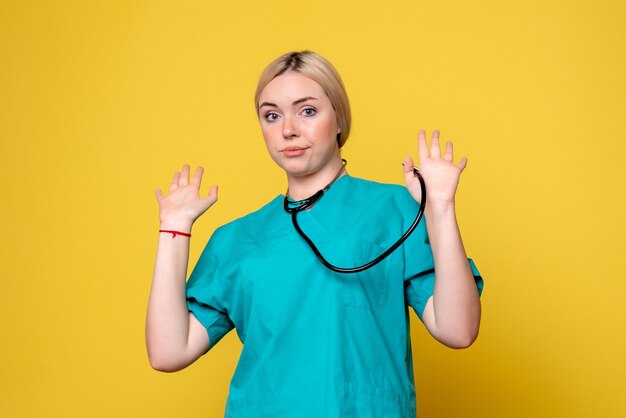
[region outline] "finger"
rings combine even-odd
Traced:
[[[413,171],[415,166],[413,160],[410,156],[407,156],[403,162],[405,181],[407,186],[414,185],[418,181]],[[421,202],[421,191],[419,195],[414,197],[417,202]]]
[[[217,201],[218,197],[218,187],[219,186],[216,185],[212,186],[207,195],[203,200],[207,201],[211,205]]]
[[[440,147],[439,142],[439,130],[434,130],[431,138],[430,151],[430,157],[432,158],[437,157],[441,157]]]
[[[169,191],[171,192],[177,189],[178,188],[179,180],[181,174],[180,172],[176,172],[170,185]]]
[[[413,172],[414,164],[414,163],[411,157],[409,156],[407,156],[402,164],[403,166],[403,172],[406,174],[411,172],[412,170]]]
[[[163,199],[163,194],[160,188],[157,188],[156,191],[156,195],[157,201],[159,201]]]
[[[428,149],[426,141],[426,135],[423,129],[420,129],[419,133],[418,134],[418,149],[419,157],[420,161],[429,157]]]
[[[467,161],[469,160],[465,157],[464,156],[456,166],[460,168],[461,172],[464,170],[467,165]]]
[[[203,167],[199,166],[195,171],[191,181],[191,184],[195,185],[199,187],[201,183],[203,171]]]
[[[453,160],[453,145],[451,141],[447,141],[446,143],[446,147],[444,155],[444,160],[452,162]]]
[[[179,181],[179,186],[185,186],[189,184],[189,165],[185,164],[183,167],[181,175]]]

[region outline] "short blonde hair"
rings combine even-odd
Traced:
[[[343,146],[348,138],[351,126],[351,114],[349,102],[344,85],[337,71],[330,62],[318,54],[308,50],[298,52],[294,51],[284,54],[273,61],[265,68],[260,77],[255,94],[255,105],[257,116],[259,115],[259,101],[261,93],[270,81],[288,71],[297,72],[317,82],[321,86],[328,97],[336,113],[339,132],[337,136],[339,148]]]

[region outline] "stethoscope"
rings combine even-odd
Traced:
[[[346,160],[342,158],[343,164],[333,180],[328,185],[311,196],[305,199],[293,202],[288,200],[288,190],[285,195],[284,202],[284,210],[291,214],[292,222],[296,230],[299,234],[308,244],[322,264],[331,270],[340,273],[355,273],[363,271],[372,267],[380,262],[388,256],[404,242],[415,229],[419,223],[423,215],[426,202],[426,195],[425,184],[422,176],[418,169],[414,167],[413,172],[418,178],[421,188],[421,203],[415,219],[413,223],[405,233],[389,248],[373,260],[359,267],[345,268],[335,266],[328,262],[321,254],[310,238],[305,234],[299,226],[297,220],[297,213],[310,207],[318,201],[323,195],[340,176],[347,164]]]

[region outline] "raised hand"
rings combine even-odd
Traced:
[[[449,206],[454,204],[454,198],[461,173],[467,164],[467,158],[462,158],[457,165],[453,163],[453,147],[452,142],[448,141],[442,159],[439,141],[439,131],[435,130],[432,135],[430,147],[427,146],[425,130],[420,130],[418,135],[419,169],[424,179],[427,196],[427,203],[426,207]],[[404,164],[404,172],[407,188],[417,202],[421,202],[421,190],[419,180],[413,173],[414,164],[411,157],[406,157]]]
[[[156,189],[156,196],[159,206],[159,211],[160,221],[162,226],[172,227],[182,229],[190,229],[195,220],[213,205],[217,200],[217,196],[218,186],[213,186],[206,197],[201,198],[199,194],[203,171],[203,167],[196,168],[190,183],[189,178],[190,168],[188,164],[184,164],[182,172],[176,172],[170,185],[169,194],[165,197],[159,188]]]

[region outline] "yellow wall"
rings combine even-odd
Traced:
[[[474,346],[464,351],[449,350],[428,336],[415,314],[411,314],[419,417],[625,417],[626,307],[624,194],[626,10],[623,1],[451,1],[293,2],[17,1],[0,3],[1,268],[0,272],[0,417],[220,417],[241,345],[233,331],[206,356],[184,372],[163,375],[150,369],[144,347],[143,326],[158,234],[156,187],[167,188],[172,174],[185,162],[206,167],[204,191],[212,184],[220,184],[220,202],[196,223],[192,240],[191,267],[215,227],[255,209],[285,189],[285,180],[266,154],[252,105],[255,83],[261,68],[276,56],[291,49],[312,49],[328,57],[342,73],[353,105],[354,131],[344,152],[352,175],[401,184],[401,161],[407,153],[415,154],[417,129],[440,129],[444,139],[453,139],[458,154],[470,157],[458,194],[459,219],[467,249],[486,279],[481,334]]]

